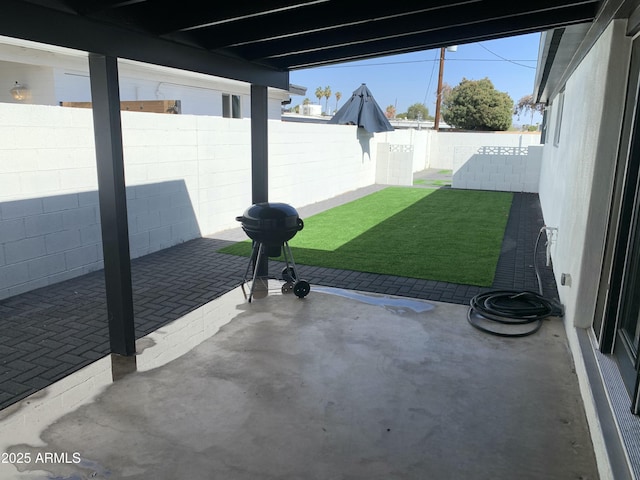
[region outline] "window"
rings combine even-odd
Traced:
[[[559,146],[560,137],[562,122],[563,111],[564,99],[564,90],[559,93],[557,100],[557,111],[555,128],[554,135],[554,146]]]
[[[241,97],[238,95],[222,94],[222,116],[225,118],[242,118],[241,111]]]
[[[545,144],[547,139],[547,134],[548,112],[548,107],[545,107],[543,114],[541,129],[541,135],[540,144]]]

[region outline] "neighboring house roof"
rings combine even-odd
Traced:
[[[289,84],[289,93],[293,95],[298,95],[302,96],[306,95],[307,89],[307,87],[297,85],[293,84]]]

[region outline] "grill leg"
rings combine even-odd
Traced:
[[[256,245],[258,246],[256,254],[256,258],[254,260],[254,270],[252,282],[248,302],[251,303],[256,282],[260,268],[260,264],[263,253],[263,244],[259,242],[254,245],[254,252],[256,249]],[[253,251],[252,256],[253,258]]]
[[[285,241],[283,247],[283,253],[286,265],[287,270],[292,272],[294,280],[298,278],[296,268],[291,250],[287,241]]]
[[[308,282],[299,278],[296,269],[296,267],[291,250],[287,241],[285,241],[283,246],[283,250],[286,264],[287,264],[287,271],[289,268],[293,272],[294,280],[293,291],[296,296],[300,298],[304,298],[308,294],[310,290],[310,286]],[[289,267],[289,259],[292,265]]]
[[[256,268],[256,260],[258,256],[258,252],[260,244],[257,242],[253,242],[252,251],[247,268],[244,275],[244,280],[246,284],[246,282],[252,265],[254,265],[254,271]]]

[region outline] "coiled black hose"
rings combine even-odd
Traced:
[[[539,271],[535,261],[540,240],[544,227],[539,232],[534,250],[534,262],[536,276],[540,293],[528,291],[500,290],[478,294],[471,299],[467,317],[469,323],[474,327],[484,332],[503,337],[521,337],[533,334],[539,330],[544,319],[550,316],[563,316],[562,307],[554,301],[543,297],[542,286]],[[507,331],[503,328],[490,328],[491,322],[496,322],[502,325],[519,326],[512,331]],[[530,328],[521,327],[524,325],[531,325]]]

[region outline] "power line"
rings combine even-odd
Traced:
[[[523,60],[510,60],[494,52],[488,48],[484,46],[481,42],[478,42],[478,45],[490,53],[494,55],[500,59],[504,61],[506,61],[510,63],[527,68],[535,69],[535,67],[533,67],[526,65],[518,63],[517,62]]]
[[[426,104],[427,97],[429,93],[432,82],[433,76],[435,69],[436,61],[438,61],[438,52],[439,51],[435,50],[435,57],[433,61],[432,59],[432,68],[430,76],[428,85],[424,95],[423,104]]]
[[[438,59],[430,60],[425,60],[402,61],[390,62],[384,62],[361,65],[337,65],[317,67],[319,69],[351,68],[360,68],[374,66],[380,66],[401,64],[424,63],[434,63],[438,62]],[[537,62],[537,60],[521,59],[512,60],[504,58],[496,59],[451,58],[447,58],[447,62],[455,61],[478,62],[499,62],[504,61],[527,68],[535,69],[535,67],[521,64],[516,62]]]
[[[513,60],[509,59],[473,59],[455,58],[449,57],[446,60],[447,62],[454,61],[481,62],[500,62],[504,61],[512,63],[516,62],[537,62],[537,60],[521,59],[517,59]],[[519,65],[521,66],[529,68],[535,68],[526,65]]]

